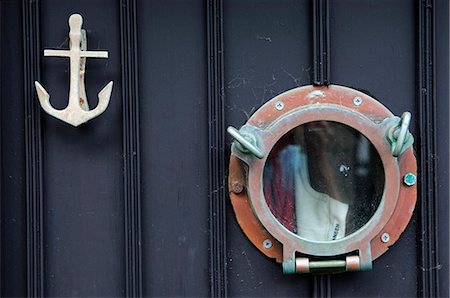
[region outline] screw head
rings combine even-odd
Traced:
[[[412,173],[407,173],[404,177],[403,182],[404,180],[404,183],[408,186],[412,186],[416,184],[417,180],[416,176]]]
[[[270,249],[272,246],[272,241],[269,239],[267,239],[263,241],[263,247],[266,249]]]
[[[383,233],[381,236],[381,241],[385,243],[389,242],[390,238],[390,235],[387,233]]]
[[[361,105],[363,101],[362,98],[357,96],[357,98],[356,96],[353,100],[353,102],[356,106],[360,106]]]
[[[275,108],[278,110],[282,110],[284,108],[284,104],[280,101],[278,101],[277,103],[276,101]]]

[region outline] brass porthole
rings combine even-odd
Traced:
[[[284,273],[304,273],[314,271],[329,271],[334,272],[368,270],[372,268],[372,262],[387,250],[398,239],[410,220],[416,201],[416,187],[415,178],[417,167],[412,147],[413,138],[408,129],[410,116],[407,112],[400,118],[395,116],[379,102],[364,93],[345,87],[333,85],[326,87],[305,86],[288,91],[272,99],[255,112],[240,130],[229,128],[229,133],[236,139],[232,146],[229,170],[229,188],[231,201],[238,221],[245,234],[260,251],[282,263]]]

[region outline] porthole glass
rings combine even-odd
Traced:
[[[385,179],[384,171],[380,156],[369,140],[355,129],[341,123],[328,121],[316,121],[301,125],[293,129],[281,138],[270,152],[264,168],[263,179],[263,187],[265,199],[272,213],[285,228],[303,238],[312,241],[333,241],[349,235],[363,227],[373,216],[380,204],[383,194]]]

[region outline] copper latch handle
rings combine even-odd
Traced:
[[[257,158],[262,159],[265,155],[264,151],[259,148],[258,149],[257,142],[254,136],[247,134],[241,134],[240,131],[235,128],[231,126],[227,127],[227,132],[235,139],[238,144],[238,149],[243,152],[246,153],[250,153],[257,157]]]

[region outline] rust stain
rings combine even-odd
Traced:
[[[282,256],[282,244],[272,237],[262,225],[253,212],[248,198],[247,191],[243,190],[241,193],[237,194],[233,192],[230,192],[230,197],[237,221],[243,231],[249,239],[262,253],[271,258],[275,258],[277,262],[281,263],[283,259]],[[245,175],[245,171],[242,163],[236,156],[231,156],[229,165],[230,171],[229,180],[229,184],[235,181],[243,181]],[[272,242],[272,246],[268,250],[263,246],[263,242],[268,239]]]

